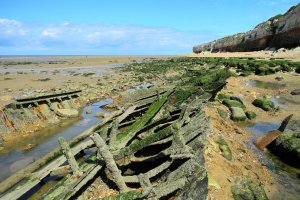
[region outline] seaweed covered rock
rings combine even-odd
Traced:
[[[250,178],[246,177],[234,177],[234,184],[231,188],[231,191],[235,200],[268,200],[268,198],[262,186],[259,185],[253,182]]]
[[[228,110],[218,108],[220,109],[217,110],[221,118],[225,119],[229,118],[229,114]]]
[[[296,167],[300,167],[300,130],[296,131],[286,131],[275,140],[266,147],[273,153],[282,159],[282,160],[287,162],[287,163]]]
[[[234,121],[245,121],[247,118],[245,113],[243,109],[239,107],[230,107],[231,115],[231,119]]]
[[[266,111],[271,111],[275,109],[276,109],[276,107],[274,103],[274,102],[271,101],[264,97],[264,98],[255,99],[252,103],[253,105],[262,109]]]
[[[244,104],[239,101],[235,100],[225,99],[222,103],[226,106],[230,108],[233,107],[238,107],[244,109],[246,108]]]
[[[246,111],[246,115],[249,120],[255,119],[257,115],[256,114],[255,112],[251,111]]]
[[[291,94],[294,95],[300,95],[300,89],[296,89],[292,91]]]
[[[230,148],[226,141],[221,137],[219,137],[215,142],[218,144],[222,154],[222,156],[228,160],[232,160],[232,153]]]

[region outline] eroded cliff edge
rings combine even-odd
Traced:
[[[235,52],[254,51],[269,49],[290,48],[300,46],[300,4],[297,5],[292,7],[283,15],[277,15],[262,23],[256,26],[254,29],[244,33],[240,33],[222,38],[205,44],[198,45],[193,47],[193,53],[200,53],[204,51],[218,52],[221,51]]]

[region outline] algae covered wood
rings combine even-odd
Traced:
[[[73,174],[79,174],[81,173],[77,162],[75,159],[74,154],[72,153],[70,148],[65,138],[61,137],[58,138],[58,139],[61,146],[62,151],[63,153],[66,157],[71,168],[73,172]]]
[[[118,142],[118,147],[119,149],[126,146],[127,143],[134,137],[136,133],[144,127],[154,116],[157,113],[167,100],[171,92],[168,92],[168,93],[164,95],[150,106],[148,110],[141,118],[136,120],[130,127],[126,132],[120,134]]]
[[[89,162],[86,162],[80,166],[80,170],[83,172],[81,176],[75,175],[70,175],[70,174],[65,177],[49,190],[43,195],[41,199],[48,200],[52,200],[69,199],[73,196],[83,187],[84,187],[87,182],[93,179],[100,170],[103,167],[96,162],[96,155],[93,154],[89,159]]]
[[[116,164],[111,153],[110,153],[109,149],[106,144],[104,140],[96,133],[95,133],[90,136],[96,145],[98,149],[98,153],[104,160],[108,169],[112,174],[114,181],[122,193],[128,191],[128,189],[122,176],[121,173]]]

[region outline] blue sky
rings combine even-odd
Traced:
[[[56,55],[60,54],[67,55],[87,54],[122,55],[137,54],[141,55],[150,54],[178,54],[191,53],[193,45],[203,43],[229,35],[250,30],[259,23],[277,14],[286,12],[292,6],[300,2],[299,0],[17,0],[0,0],[0,55]]]

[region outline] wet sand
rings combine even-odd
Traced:
[[[84,89],[86,85],[93,87],[97,86],[106,85],[111,80],[111,76],[115,75],[112,69],[120,66],[123,64],[134,62],[140,62],[145,59],[158,58],[163,58],[166,56],[19,56],[14,56],[10,57],[6,56],[0,58],[0,107],[11,103],[14,97],[29,97],[27,96],[49,93],[57,88],[76,89]],[[100,88],[106,93],[105,88]]]

